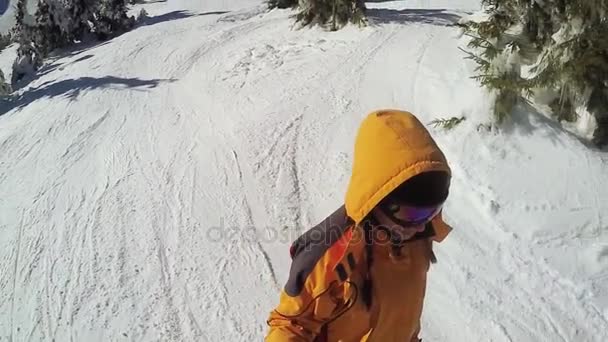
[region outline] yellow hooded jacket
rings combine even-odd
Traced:
[[[369,268],[363,226],[370,212],[383,198],[408,179],[423,172],[438,171],[451,172],[444,155],[421,122],[411,113],[394,110],[384,110],[372,113],[362,122],[356,139],[353,170],[344,205],[318,225],[296,240],[291,248],[292,262],[289,278],[280,296],[280,302],[268,319],[269,331],[266,337],[266,342],[339,342],[394,342],[417,341],[426,285],[426,275],[433,258],[432,241],[441,242],[452,229],[442,221],[441,214],[434,218],[423,234],[396,250],[391,244],[372,243],[373,264]],[[363,299],[365,277],[371,278],[371,305]]]

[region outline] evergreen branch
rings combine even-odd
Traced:
[[[430,122],[430,125],[433,125],[433,127],[437,128],[439,127],[448,130],[450,130],[454,128],[459,124],[466,119],[464,116],[462,117],[453,117],[445,119],[443,118],[436,119]]]

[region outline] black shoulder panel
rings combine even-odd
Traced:
[[[290,249],[292,261],[289,277],[284,289],[287,294],[291,296],[296,296],[300,294],[304,287],[305,282],[317,263],[323,256],[328,249],[339,239],[353,222],[347,215],[344,205],[342,206],[323,221],[314,227],[310,229],[294,241]]]

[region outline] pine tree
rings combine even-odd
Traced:
[[[6,33],[8,34],[1,34],[0,32],[0,52],[10,45],[13,41],[13,39],[10,32]]]
[[[269,9],[279,8],[283,9],[296,7],[298,4],[298,0],[267,0],[267,4]]]
[[[17,51],[17,57],[14,62],[12,67],[13,71],[11,81],[13,88],[16,88],[16,84],[22,79],[27,76],[34,74],[37,69],[42,65],[42,57],[40,52],[39,52],[34,44],[30,42],[31,43],[20,44],[20,45]]]
[[[36,21],[33,40],[43,54],[48,54],[51,50],[69,45],[81,40],[89,33],[95,33],[99,38],[106,39],[118,35],[132,28],[134,24],[134,18],[127,15],[127,0],[38,0],[38,8],[35,15]]]
[[[12,30],[12,34],[15,40],[19,45],[16,59],[13,64],[13,70],[11,80],[13,87],[24,77],[34,72],[41,64],[40,54],[37,50],[33,41],[34,29],[34,19],[28,14],[26,6],[28,1],[24,0],[19,0],[16,7],[16,13],[15,15],[16,23]]]
[[[4,73],[0,69],[0,98],[2,98],[8,96],[12,91],[12,87],[6,82]]]
[[[40,67],[43,58],[47,57],[53,50],[68,46],[84,39],[86,35],[93,33],[102,39],[107,39],[122,33],[132,28],[134,24],[134,17],[127,17],[127,0],[38,0],[36,13],[31,23],[25,22],[28,15],[26,8],[27,0],[21,0],[17,3],[16,24],[14,30],[15,40],[19,43],[18,56],[13,66],[13,84],[21,79],[26,74],[34,71]]]
[[[81,41],[85,35],[91,31],[91,24],[94,20],[92,9],[96,6],[96,0],[69,0],[65,9],[66,15],[65,25],[66,29],[66,34],[70,42]]]
[[[135,19],[127,16],[127,4],[126,0],[99,0],[99,2],[95,12],[95,32],[100,39],[105,39],[122,33],[134,27]]]
[[[329,27],[333,32],[350,22],[361,25],[365,23],[365,6],[364,1],[360,0],[299,0],[299,11],[295,19],[303,25],[313,25],[317,24],[324,27]]]
[[[608,144],[608,41],[605,37],[608,30],[608,0],[547,0],[543,1],[505,0],[482,0],[488,17],[485,21],[468,23],[466,27],[472,38],[469,46],[480,53],[468,53],[470,58],[477,62],[479,74],[475,77],[485,86],[496,93],[495,104],[495,115],[499,121],[509,116],[514,106],[518,103],[532,101],[537,90],[551,91],[556,95],[549,105],[555,118],[560,121],[575,121],[579,115],[576,109],[582,106],[595,117],[598,126],[593,141],[598,145]]]
[[[53,49],[64,47],[70,44],[67,28],[69,28],[65,22],[64,4],[59,1],[49,0],[39,0],[37,10],[35,15],[36,23],[33,33],[32,41],[41,55],[45,58]]]
[[[22,34],[25,29],[24,28],[25,22],[24,24],[24,19],[26,11],[26,7],[27,3],[26,0],[18,0],[16,7],[15,20],[15,25],[12,29],[13,37],[14,35],[17,41],[18,41]]]

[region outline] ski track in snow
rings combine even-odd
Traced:
[[[350,27],[334,33],[316,29],[291,30],[290,11],[267,11],[253,0],[243,9],[217,15],[185,15],[180,19],[145,25],[104,44],[53,61],[54,70],[34,81],[29,87],[42,87],[58,80],[72,80],[75,88],[41,96],[28,105],[0,116],[0,341],[115,341],[122,340],[179,341],[259,341],[266,331],[265,320],[289,271],[288,245],[296,236],[339,206],[348,180],[354,133],[364,113],[377,108],[398,107],[416,112],[425,123],[434,118],[465,114],[468,120],[452,133],[435,132],[454,168],[454,187],[445,215],[456,230],[437,250],[439,262],[431,272],[423,322],[423,338],[435,341],[603,341],[608,339],[608,294],[605,288],[608,236],[604,212],[608,198],[588,184],[606,184],[606,157],[585,150],[567,135],[540,127],[541,133],[556,134],[562,147],[515,131],[512,138],[476,130],[487,113],[477,105],[485,95],[469,77],[472,71],[458,54],[458,30],[439,22],[433,11],[408,13],[401,8],[454,8],[457,14],[477,5],[475,1],[425,1],[373,3],[397,11],[404,21],[379,22],[361,30]],[[547,185],[543,191],[527,190],[549,179],[564,183],[564,191]],[[204,14],[229,5],[218,0],[216,7],[200,10],[201,4],[181,0]],[[166,13],[169,4],[149,4],[152,16]],[[583,153],[584,163],[576,167],[566,159]],[[530,180],[519,184],[513,179],[527,170]],[[585,183],[572,176],[581,170],[587,174]],[[560,152],[565,158],[547,159],[546,154]],[[561,261],[576,260],[581,271]],[[547,174],[536,176],[534,167]]]

